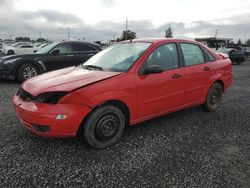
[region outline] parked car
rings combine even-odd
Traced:
[[[231,59],[231,61],[236,63],[239,64],[243,63],[246,59],[247,55],[246,53],[246,49],[243,48],[239,46],[235,48],[221,48],[216,51],[219,53],[224,53],[228,54],[230,59]]]
[[[45,47],[45,46],[49,44],[47,43],[35,43],[34,46],[38,49]]]
[[[3,46],[3,50],[2,51],[4,55],[10,55],[17,54],[21,52],[22,53],[25,49],[24,50],[22,46],[22,49],[18,50],[20,49],[17,48],[23,45],[27,45],[29,46],[32,44],[29,42],[16,42],[18,43],[10,44],[6,44]]]
[[[76,67],[71,67],[38,76],[23,83],[13,98],[13,102],[16,113],[25,127],[38,135],[48,137],[74,137],[79,132],[93,148],[100,149],[107,147],[116,143],[122,135],[125,126],[134,124],[168,113],[196,105],[201,105],[203,109],[209,112],[217,111],[221,103],[223,94],[232,83],[232,67],[231,62],[227,55],[217,54],[198,42],[186,40],[168,39],[139,39],[116,44],[103,50],[83,64]]]
[[[53,43],[42,48],[35,53],[32,54],[7,56],[0,58],[0,77],[4,79],[15,79],[21,82],[42,73],[54,70],[60,69],[71,66],[78,65],[84,62],[92,56],[100,51],[101,49],[99,46],[91,43],[81,42],[68,41],[64,42]]]
[[[43,48],[49,44],[47,43],[40,43],[42,44],[37,45],[39,44],[36,45],[36,50],[33,52],[35,53],[42,48]]]
[[[13,54],[20,55],[34,53],[34,50],[35,52],[38,48],[31,44],[23,44],[16,47],[12,47],[14,48],[9,49],[7,55],[15,55]]]

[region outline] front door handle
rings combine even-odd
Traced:
[[[177,79],[182,77],[182,75],[175,73],[172,77],[172,79]]]
[[[203,71],[210,71],[210,67],[206,66],[203,68]]]

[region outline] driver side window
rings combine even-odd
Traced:
[[[166,44],[159,47],[146,59],[147,66],[152,65],[159,65],[164,70],[168,70],[178,68],[178,59],[177,48],[175,43],[169,43],[171,44]]]
[[[61,45],[60,45],[54,48],[54,50],[59,50],[60,51],[59,54],[65,54],[73,52],[71,50],[71,45],[69,44],[63,44]]]

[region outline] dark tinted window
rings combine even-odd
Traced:
[[[71,45],[68,43],[64,44],[62,44],[57,46],[57,47],[54,48],[54,50],[58,49],[60,51],[59,54],[72,53],[71,49]]]
[[[180,44],[181,46],[181,48],[183,52],[185,63],[187,66],[192,65],[200,64],[205,62],[204,54],[203,53],[201,49],[198,45],[185,43]]]
[[[33,48],[33,46],[29,45],[23,45],[19,47],[23,48]]]
[[[161,66],[164,70],[174,69],[178,67],[178,57],[176,44],[172,43],[170,44],[166,44],[159,47],[149,56],[146,62],[147,62],[147,65],[157,65]]]
[[[95,51],[96,49],[86,44],[78,43],[72,43],[72,51],[74,52],[89,51]]]

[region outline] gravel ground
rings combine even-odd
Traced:
[[[18,83],[7,81],[0,81],[0,162],[0,187],[119,187],[213,187],[250,187],[250,110],[250,62],[246,62],[240,66],[234,65],[234,84],[225,95],[223,105],[216,113],[205,113],[198,107],[191,108],[167,115],[148,121],[127,129],[118,145],[99,151],[92,149],[85,143],[79,139],[52,139],[40,138],[31,134],[22,127],[12,108],[11,98],[18,87]]]

